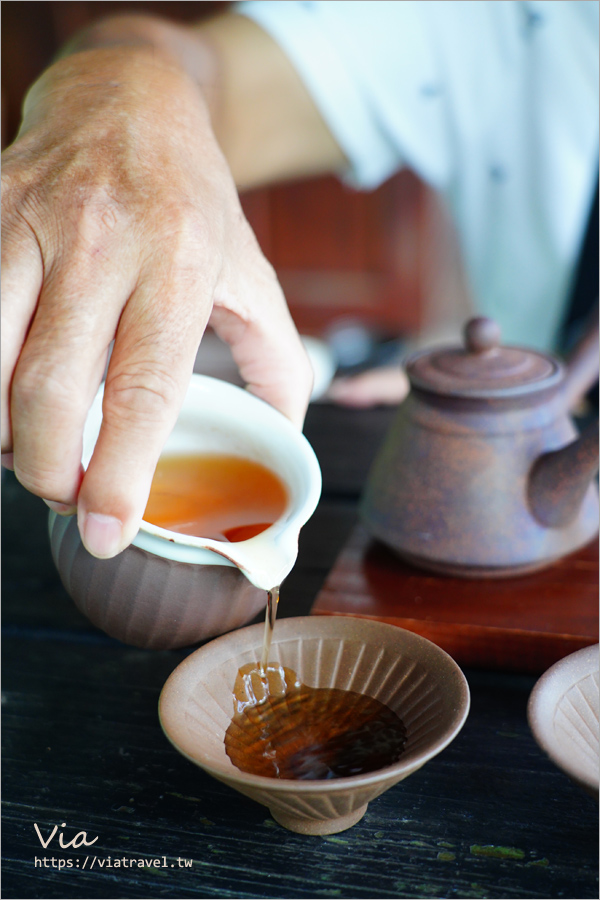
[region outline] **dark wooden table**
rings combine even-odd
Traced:
[[[328,837],[306,837],[279,829],[265,809],[208,777],[176,753],[164,737],[157,719],[157,698],[168,675],[189,651],[151,652],[126,647],[96,631],[76,610],[60,584],[49,555],[45,505],[26,493],[9,473],[4,476],[2,506],[4,638],[3,721],[4,763],[3,896],[53,898],[197,897],[218,898],[560,898],[598,898],[598,805],[550,763],[534,742],[526,723],[526,705],[535,677],[502,671],[466,670],[472,694],[472,711],[460,736],[437,758],[371,804],[362,822],[346,832]],[[389,410],[355,412],[315,404],[310,410],[305,430],[320,459],[325,480],[322,503],[302,533],[298,563],[281,591],[280,616],[306,614],[355,524],[357,498],[372,456],[391,420]],[[93,845],[61,848],[83,830]],[[35,824],[45,842],[58,827],[46,849],[42,845]]]

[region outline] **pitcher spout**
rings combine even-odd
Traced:
[[[277,525],[245,541],[232,543],[205,541],[205,547],[216,553],[238,568],[255,587],[268,591],[280,585],[293,568],[298,552],[299,530],[278,528]]]
[[[591,481],[598,469],[598,422],[595,421],[588,426],[577,439],[559,450],[547,452],[537,459],[531,471],[528,488],[530,510],[537,520],[545,527],[560,528],[569,525],[577,516]]]

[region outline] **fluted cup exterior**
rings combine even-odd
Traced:
[[[49,522],[51,553],[64,587],[80,611],[97,627],[109,635],[127,644],[148,649],[171,649],[191,645],[230,631],[248,623],[266,605],[267,593],[253,586],[238,568],[226,565],[194,565],[158,556],[133,545],[112,559],[97,559],[86,550],[81,540],[75,516],[66,518],[50,513]]]

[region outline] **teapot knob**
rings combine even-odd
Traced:
[[[501,335],[499,326],[493,319],[485,317],[476,317],[468,321],[465,327],[464,332],[465,343],[469,352],[476,353],[482,353],[498,347],[500,343]]]

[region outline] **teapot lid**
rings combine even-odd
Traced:
[[[478,398],[507,397],[532,393],[548,389],[563,380],[563,367],[551,357],[536,351],[520,347],[500,345],[500,328],[494,320],[482,316],[470,320],[464,328],[465,347],[441,348],[418,353],[407,362],[407,372],[413,387],[419,388],[448,396]]]

